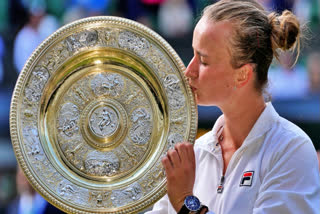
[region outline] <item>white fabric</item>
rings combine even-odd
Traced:
[[[187,33],[192,31],[193,21],[193,16],[192,11],[187,2],[187,1],[183,0],[181,1],[166,1],[162,4],[160,5],[158,19],[159,28],[160,30],[165,36],[170,37],[177,37],[185,35]]]
[[[16,67],[18,73],[20,73],[24,65],[29,57],[39,44],[41,43],[42,39],[39,33],[35,30],[28,26],[24,26],[19,33],[18,33],[14,42],[14,61],[15,69]]]
[[[315,214],[320,213],[320,180],[317,157],[314,146],[309,138],[302,130],[292,123],[279,116],[274,109],[271,103],[269,103],[257,121],[242,145],[234,154],[226,170],[223,193],[217,193],[217,189],[223,170],[223,160],[220,145],[217,144],[217,132],[224,123],[224,116],[222,115],[217,121],[212,130],[197,140],[195,145],[196,163],[196,179],[194,187],[194,193],[200,200],[204,204],[208,206],[210,211],[216,214],[244,213],[265,214],[273,214],[277,213],[286,214]],[[171,214],[176,213],[168,200],[167,195],[154,205],[153,211],[147,212],[150,214]],[[253,171],[252,186],[239,186],[243,175],[247,171]]]

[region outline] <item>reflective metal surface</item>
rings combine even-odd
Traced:
[[[10,120],[11,137],[17,160],[34,188],[52,204],[69,213],[135,213],[153,204],[165,194],[165,175],[160,158],[176,143],[182,141],[194,142],[197,126],[197,111],[192,93],[183,75],[184,65],[172,48],[159,36],[148,28],[130,20],[116,17],[92,17],[72,23],[61,28],[40,45],[28,60],[16,84],[11,105]]]

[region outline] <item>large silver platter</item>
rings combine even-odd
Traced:
[[[194,142],[197,126],[197,111],[193,95],[183,74],[185,67],[176,53],[159,35],[142,25],[126,19],[115,17],[93,17],[74,22],[61,28],[41,44],[28,60],[20,75],[15,88],[11,104],[10,121],[11,136],[16,158],[33,187],[51,203],[67,213],[136,213],[151,205],[164,195],[166,182],[164,170],[161,164],[161,157],[176,143],[182,141]]]

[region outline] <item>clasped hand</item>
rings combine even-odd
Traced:
[[[174,148],[168,151],[166,156],[162,159],[162,163],[164,167],[166,172],[167,184],[167,193],[170,201],[174,209],[178,212],[183,205],[185,197],[193,194],[193,188],[195,180],[195,156],[193,146],[191,143],[177,143]]]

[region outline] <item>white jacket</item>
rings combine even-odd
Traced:
[[[310,139],[302,130],[292,123],[281,117],[277,114],[271,103],[268,103],[266,108],[260,116],[241,147],[235,152],[226,170],[222,193],[217,193],[217,189],[219,185],[223,170],[223,160],[220,145],[217,144],[217,132],[224,123],[224,116],[219,117],[212,130],[197,140],[195,145],[196,163],[196,178],[194,188],[194,193],[200,200],[204,204],[208,206],[211,213],[220,214],[247,214],[251,213],[258,214],[313,214],[320,213],[320,180],[318,162],[315,149]],[[154,205],[153,210],[148,214],[171,214],[176,213],[172,207],[166,195]]]

